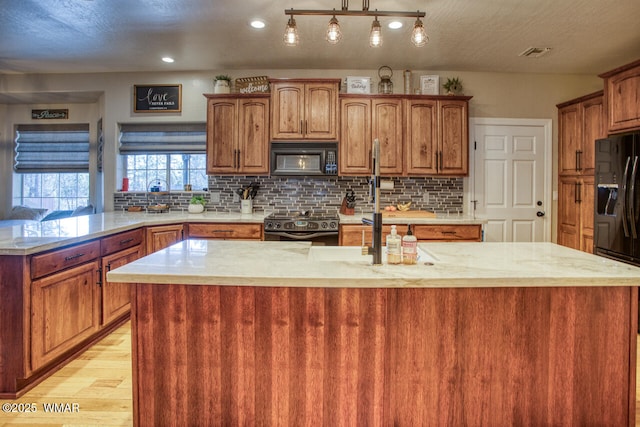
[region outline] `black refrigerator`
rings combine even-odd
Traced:
[[[595,186],[594,249],[596,254],[640,266],[640,133],[630,133],[601,139],[595,141]]]

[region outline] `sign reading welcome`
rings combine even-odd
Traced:
[[[134,85],[134,112],[181,112],[181,90],[182,84],[176,85]]]

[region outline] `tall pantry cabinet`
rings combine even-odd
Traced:
[[[559,143],[558,180],[558,221],[557,240],[558,244],[591,253],[593,252],[594,208],[595,140],[606,137],[606,117],[603,101],[603,90],[569,101],[557,105],[559,129],[558,138]]]

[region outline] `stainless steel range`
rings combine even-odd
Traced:
[[[264,220],[264,230],[265,240],[296,241],[310,241],[315,245],[338,245],[339,219],[338,214],[314,214],[308,211],[298,211],[296,212],[278,212],[268,215]]]

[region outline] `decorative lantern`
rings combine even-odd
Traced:
[[[391,68],[387,66],[383,66],[378,69],[378,74],[381,79],[378,86],[378,93],[383,94],[393,94],[393,84],[391,80],[393,73]]]

